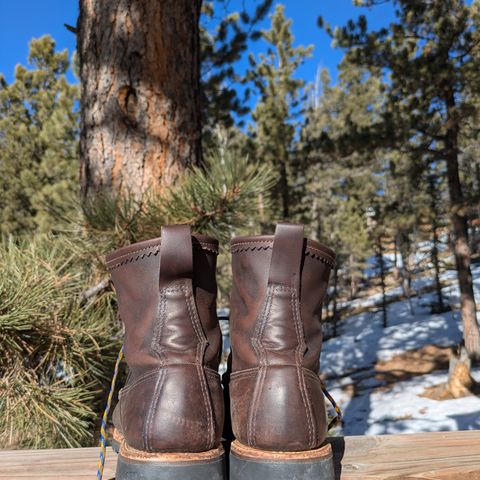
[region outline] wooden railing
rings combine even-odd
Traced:
[[[398,480],[402,479],[433,480],[480,480],[480,431],[461,431],[398,435],[338,437],[330,439],[334,452],[337,480]],[[70,480],[95,479],[99,449],[95,448],[48,450],[0,450],[0,479],[38,479],[51,480],[55,479]],[[113,480],[115,475],[116,454],[108,448],[104,480]]]

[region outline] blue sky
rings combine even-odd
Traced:
[[[0,71],[10,83],[13,77],[14,68],[17,63],[25,63],[28,52],[28,43],[31,39],[47,33],[51,34],[56,41],[59,49],[67,48],[71,53],[75,47],[75,36],[64,27],[64,23],[75,25],[78,13],[78,0],[22,0],[18,1],[0,0]],[[393,17],[391,5],[378,6],[371,10],[352,6],[352,0],[284,0],[276,3],[283,3],[286,7],[286,13],[293,21],[293,31],[297,44],[314,44],[314,56],[299,70],[298,76],[308,81],[313,81],[318,67],[328,67],[335,79],[335,69],[342,55],[340,51],[332,49],[327,35],[316,26],[317,17],[321,15],[332,25],[344,25],[348,19],[356,17],[361,13],[366,14],[370,24],[375,28],[390,22]],[[260,41],[251,46],[254,53],[264,49]],[[231,0],[232,8],[241,4],[241,0]],[[264,27],[269,26],[266,21]]]

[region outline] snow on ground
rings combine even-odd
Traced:
[[[339,307],[359,308],[360,307],[372,307],[376,305],[379,305],[382,300],[382,293],[378,293],[365,298],[359,298],[346,303],[342,302],[339,302]],[[418,291],[434,285],[434,280],[431,276],[416,277],[412,282],[412,289]],[[448,284],[456,282],[457,274],[455,270],[449,270],[442,273],[440,276],[441,281]],[[402,286],[387,290],[386,295],[387,299],[393,297],[397,297],[403,294]],[[447,296],[453,296],[452,300],[458,299],[458,291],[453,287],[446,287],[445,292]],[[480,283],[477,288],[480,290]]]
[[[480,398],[474,396],[451,400],[438,401],[417,396],[428,386],[446,382],[448,373],[444,371],[422,375],[397,383],[390,389],[384,389],[382,381],[376,379],[373,367],[377,360],[387,360],[400,353],[427,345],[448,346],[459,343],[462,334],[458,311],[439,314],[430,314],[430,306],[436,297],[432,292],[412,298],[413,315],[407,300],[388,304],[388,327],[383,330],[381,312],[374,313],[368,312],[352,316],[342,321],[339,326],[339,336],[324,342],[321,359],[322,372],[327,378],[327,387],[344,412],[343,434],[351,435],[401,433],[480,428]],[[459,303],[457,286],[447,286],[443,291],[447,303]],[[480,304],[480,264],[472,268],[476,299]],[[441,276],[444,281],[454,278],[454,272],[450,271]],[[473,376],[480,382],[480,369],[475,369]],[[367,304],[374,303],[370,297],[362,301]],[[352,384],[358,393],[352,398]]]
[[[409,259],[412,263],[417,265],[424,264],[429,265],[431,269],[433,267],[430,262],[433,243],[427,240],[428,241],[417,242],[415,252],[411,253]],[[378,267],[377,263],[378,261],[376,256],[371,256],[366,259],[367,266],[363,273],[365,277],[370,278],[378,275]],[[400,254],[396,255],[392,253],[387,252],[382,255],[387,268],[391,268],[395,266],[402,268],[403,264],[402,258]],[[441,234],[437,246],[439,252],[444,252],[448,250],[448,236],[445,234]]]
[[[337,388],[333,388],[329,391],[340,405],[344,413],[344,420],[342,432],[345,435],[374,435],[407,433],[433,431],[458,430],[480,429],[480,399],[474,396],[457,399],[440,401],[433,400],[419,396],[426,387],[439,384],[446,381],[448,374],[444,372],[435,372],[430,374],[415,377],[407,381],[396,383],[390,391],[377,391],[367,390],[352,399],[343,391]]]

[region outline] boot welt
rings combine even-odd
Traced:
[[[128,446],[125,441],[121,445],[118,458],[116,480],[200,480],[204,479],[215,480],[226,480],[225,454],[222,446],[205,452],[165,452],[161,453],[140,451]]]
[[[332,450],[330,444],[325,444],[315,450],[288,452],[259,450],[242,444],[236,440],[231,444],[230,459],[230,480],[308,480],[312,479],[321,480],[335,480]]]
[[[123,435],[118,429],[114,428],[112,437],[111,441],[111,445],[113,449],[116,453],[119,453],[121,445],[124,439]]]

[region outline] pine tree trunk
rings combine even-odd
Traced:
[[[439,251],[438,247],[439,243],[439,239],[437,230],[438,226],[437,220],[440,214],[437,202],[439,201],[438,196],[436,193],[434,176],[430,175],[428,179],[428,187],[430,198],[430,206],[432,213],[432,241],[431,260],[434,267],[435,277],[435,286],[437,298],[437,305],[432,309],[436,312],[445,312],[445,307],[443,299],[442,288],[440,277],[440,272]]]
[[[350,299],[354,299],[355,296],[357,292],[357,282],[354,270],[354,258],[352,254],[350,254],[349,257],[350,282]]]
[[[436,219],[434,219],[432,223],[432,247],[431,256],[432,262],[434,266],[435,276],[435,286],[437,298],[437,307],[439,312],[443,312],[445,309],[444,303],[443,301],[442,286],[440,278],[440,267],[438,251],[439,238],[438,237]]]
[[[286,160],[280,161],[280,177],[279,184],[281,199],[281,203],[283,219],[288,219],[289,215],[289,193],[288,176],[287,171]]]
[[[480,165],[478,162],[475,167],[476,185],[477,188],[476,189],[477,198],[480,198]]]
[[[404,296],[408,301],[410,313],[413,317],[415,314],[411,297],[411,274],[409,256],[410,258],[410,241],[408,237],[408,233],[403,231],[399,235],[400,244],[399,249],[402,265],[400,269],[400,274],[402,291]]]
[[[385,264],[383,256],[384,251],[383,250],[382,240],[381,235],[377,241],[377,260],[380,272],[381,287],[382,293],[382,324],[385,329],[388,323],[387,322],[387,310],[386,293],[386,289],[385,276],[386,278]]]
[[[333,320],[333,337],[337,337],[338,331],[337,333],[338,319],[337,303],[338,289],[338,268],[337,264],[334,268],[333,283],[333,308],[332,312]]]
[[[424,393],[419,395],[436,400],[446,400],[480,394],[480,386],[471,375],[471,360],[466,350],[463,346],[459,346],[459,348],[455,348],[452,352],[449,363],[449,373],[447,382],[442,384],[437,385],[426,388]]]
[[[201,0],[121,0],[114,2],[103,0],[80,0],[80,14],[78,24],[78,46],[81,87],[81,123],[80,156],[82,192],[86,198],[100,192],[116,195],[129,194],[138,201],[147,190],[159,190],[173,183],[178,174],[188,166],[199,162],[201,132],[199,78],[199,20]]]
[[[448,125],[445,142],[447,174],[451,212],[451,221],[453,233],[453,252],[455,257],[460,293],[461,313],[465,346],[469,355],[474,358],[480,358],[480,335],[476,315],[476,309],[471,270],[471,256],[468,238],[467,219],[463,202],[463,194],[459,175],[458,152],[458,121],[454,95],[452,91],[446,100],[448,116]]]

